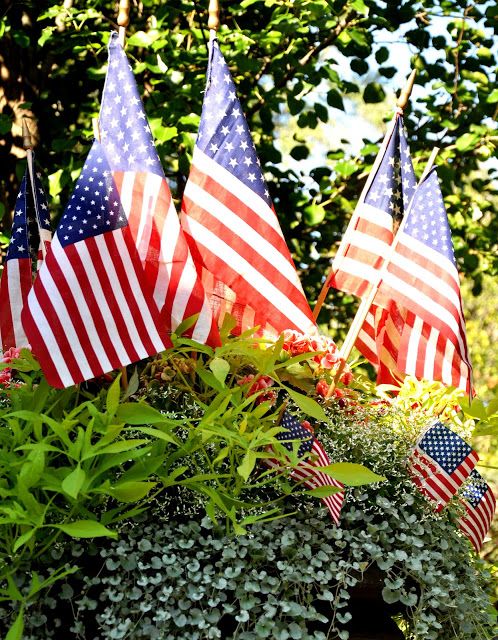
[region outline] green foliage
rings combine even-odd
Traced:
[[[61,632],[76,638],[121,638],[169,640],[175,638],[221,638],[243,640],[260,638],[312,640],[349,637],[352,611],[361,616],[361,610],[355,609],[355,600],[367,584],[389,607],[410,640],[483,640],[494,637],[494,618],[489,599],[490,577],[454,524],[460,512],[456,500],[441,515],[435,514],[408,477],[404,462],[411,443],[403,432],[405,418],[399,408],[385,412],[375,406],[348,411],[328,410],[333,426],[317,425],[329,449],[350,462],[365,458],[376,472],[388,477],[388,484],[349,489],[339,528],[332,525],[327,514],[302,496],[290,496],[285,509],[296,513],[284,519],[254,525],[249,534],[230,538],[208,518],[201,519],[201,505],[191,500],[182,502],[182,513],[177,513],[179,494],[167,492],[154,509],[121,530],[119,540],[103,545],[73,542],[68,549],[57,543],[42,560],[46,568],[76,555],[82,568],[64,583],[56,600],[52,593],[27,608],[25,640],[60,637]],[[23,577],[19,577],[19,590],[25,589]],[[69,610],[74,611],[74,619],[68,619]]]

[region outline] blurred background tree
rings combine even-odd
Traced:
[[[396,0],[222,0],[221,47],[232,69],[286,238],[296,260],[309,301],[313,306],[325,273],[358,198],[395,103],[395,91],[403,86],[411,65],[419,71],[405,122],[419,176],[433,146],[441,146],[438,162],[459,265],[470,296],[482,294],[484,274],[495,275],[498,270],[497,166],[497,128],[498,92],[496,88],[498,7],[487,0],[426,0],[419,2]],[[1,189],[0,194],[0,231],[4,249],[10,232],[11,213],[24,163],[21,145],[21,118],[28,115],[36,142],[38,165],[47,174],[54,222],[59,217],[91,143],[91,118],[97,115],[107,59],[106,44],[117,15],[117,2],[109,0],[5,1],[0,24],[0,134]],[[136,73],[166,175],[179,203],[187,175],[201,109],[207,59],[207,1],[132,0],[127,52]],[[340,342],[357,302],[340,292],[331,292],[319,319]]]

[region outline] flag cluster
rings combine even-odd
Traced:
[[[436,422],[421,437],[410,457],[409,467],[414,483],[429,500],[437,512],[441,511],[454,495],[458,494],[467,514],[458,520],[460,529],[469,539],[477,551],[479,551],[492,521],[496,505],[496,501],[490,487],[474,468],[478,460],[478,455],[463,439],[440,422]]]
[[[292,479],[310,489],[315,489],[321,487],[329,487],[337,491],[321,499],[327,508],[331,517],[335,523],[339,524],[341,508],[344,500],[344,485],[319,469],[330,464],[330,460],[322,445],[309,430],[302,426],[298,419],[285,410],[282,417],[281,426],[283,430],[276,437],[289,451],[293,451],[293,444],[297,441],[299,445],[297,453],[298,457],[302,459],[297,467],[293,468],[290,475]],[[268,458],[264,461],[270,468],[281,469],[281,463],[272,458]]]
[[[352,218],[333,263],[330,285],[363,298],[376,291],[373,302],[355,345],[365,357],[378,368],[378,382],[399,385],[405,373],[471,391],[471,366],[468,353],[458,273],[454,256],[450,230],[435,169],[429,172],[420,185],[416,186],[408,145],[404,134],[402,117],[398,114],[394,119],[383,148],[380,152],[370,180]]]

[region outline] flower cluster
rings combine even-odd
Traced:
[[[249,374],[238,380],[238,384],[241,386],[252,383],[247,392],[247,396],[250,396],[266,389],[272,386],[274,381],[268,376],[264,375],[260,376],[256,376],[252,374]],[[260,394],[256,400],[256,405],[266,401],[273,405],[277,399],[277,395],[274,390],[270,390],[261,394]]]
[[[10,364],[14,360],[20,357],[21,349],[16,347],[12,347],[0,355],[0,364]],[[0,370],[0,388],[6,388],[12,385],[12,367],[5,367]]]
[[[284,335],[283,351],[286,357],[290,358],[308,353],[313,354],[300,365],[299,373],[300,377],[307,377],[316,382],[314,391],[318,396],[326,397],[331,383],[335,381],[334,396],[340,398],[344,396],[344,391],[336,388],[338,380],[344,386],[350,385],[353,379],[353,375],[349,367],[341,357],[336,344],[330,337],[318,335],[314,336],[308,336],[292,330],[285,330]]]

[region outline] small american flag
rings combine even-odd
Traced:
[[[440,511],[455,494],[474,468],[478,460],[478,455],[463,439],[445,426],[441,422],[437,422],[422,435],[409,460],[409,468],[415,485],[430,499],[436,502],[435,510]]]
[[[417,189],[403,227],[398,233],[396,247],[383,278],[379,291],[379,296],[390,298],[410,312],[403,333],[398,361],[400,369],[419,378],[435,380],[470,391],[471,383],[471,366],[468,351],[458,272],[454,255],[451,233],[436,172],[434,168]]]
[[[7,252],[0,283],[0,328],[1,344],[4,351],[12,347],[24,347],[29,344],[21,320],[21,313],[32,285],[33,277],[33,262],[39,267],[43,257],[42,242],[47,248],[51,239],[51,230],[49,212],[39,173],[34,172],[34,159],[31,168],[33,183],[30,179],[30,171],[27,167],[21,184],[14,211],[11,239]]]
[[[395,221],[400,219],[410,202],[416,187],[416,183],[408,145],[405,134],[402,115],[397,114],[386,136],[387,145],[377,160],[378,167],[368,190],[358,203],[332,264],[332,274],[328,283],[335,288],[360,297],[368,295],[372,285],[377,285],[379,273],[393,240]]]
[[[481,548],[485,537],[491,525],[496,507],[496,500],[490,487],[477,471],[474,469],[470,475],[469,481],[462,491],[463,502],[466,510],[466,515],[459,519],[459,527],[462,531],[470,539],[477,552]]]
[[[154,298],[160,311],[164,313],[168,328],[174,330],[185,319],[196,314],[200,314],[190,333],[191,337],[201,342],[217,346],[219,342],[219,333],[185,239],[160,162],[130,65],[115,33],[112,33],[109,46],[109,67],[104,88],[99,121],[102,146],[109,161],[124,213],[128,219],[129,229],[135,243],[148,279],[152,285]]]
[[[182,207],[182,225],[186,233],[194,260],[201,271],[204,285],[219,325],[227,312],[237,319],[236,333],[257,325],[271,333],[279,333],[286,329],[295,329],[304,333],[315,333],[316,326],[275,213],[250,133],[227,65],[220,51],[217,40],[211,38],[208,77],[198,137],[195,147],[190,175],[186,186]]]
[[[57,387],[66,387],[163,351],[171,345],[167,332],[167,324],[160,314],[133,238],[105,152],[99,142],[95,141],[88,156],[69,204],[66,208],[49,251],[30,292],[22,317],[27,336],[49,383]]]
[[[296,468],[292,469],[291,478],[304,484],[307,488],[312,489],[320,487],[332,487],[342,490],[320,499],[326,506],[334,522],[339,525],[340,513],[344,497],[344,485],[321,471],[316,467],[325,467],[331,463],[323,447],[310,431],[301,425],[299,421],[286,410],[282,416],[281,427],[286,430],[280,433],[275,437],[290,451],[294,450],[292,441],[301,441],[297,454],[300,458],[308,454],[311,459],[305,458]],[[274,459],[268,458],[263,461],[271,468],[281,469],[281,464]]]

